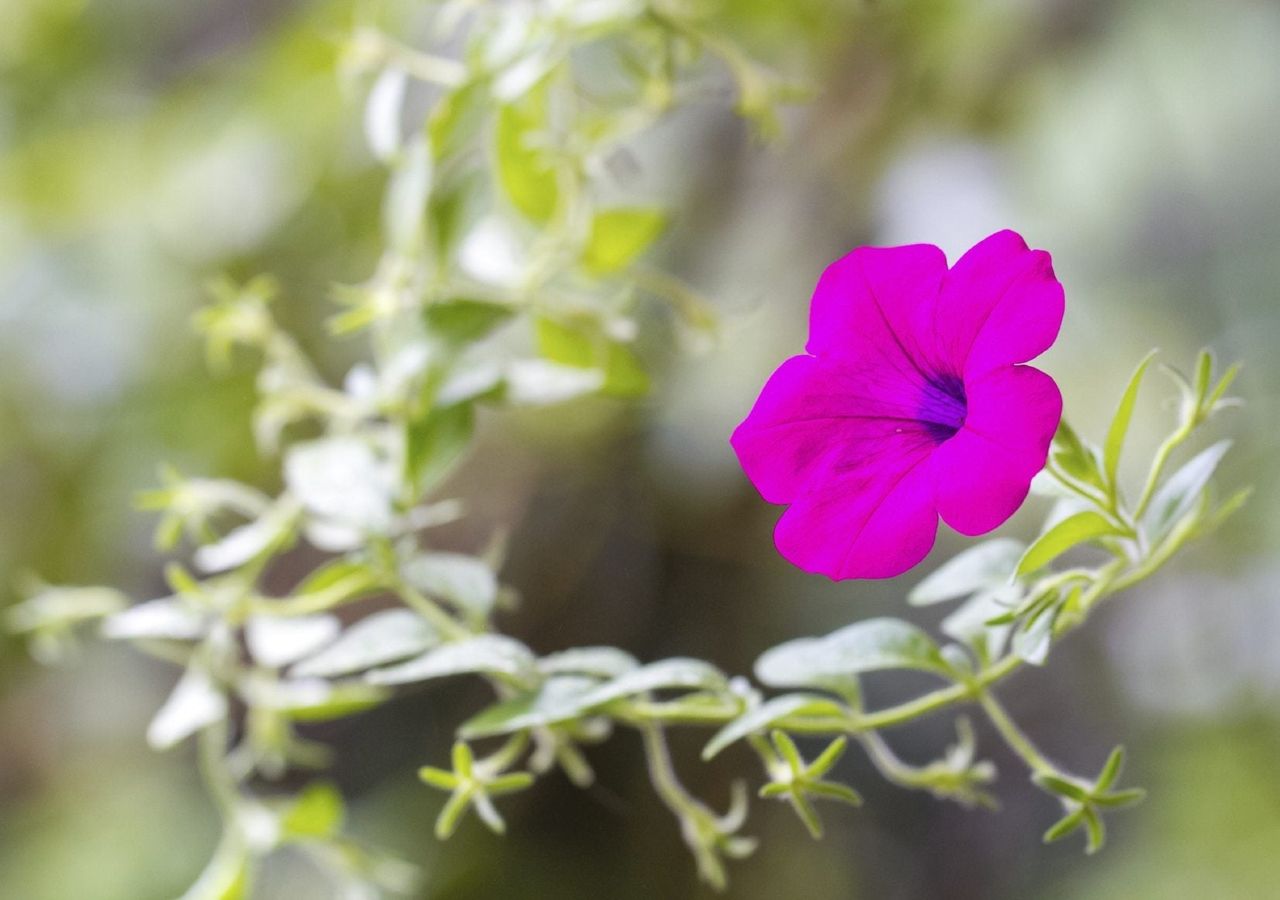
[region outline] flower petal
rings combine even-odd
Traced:
[[[934,326],[940,352],[953,372],[974,376],[1001,366],[1025,362],[1041,354],[1055,341],[1065,310],[1063,288],[1055,276],[1049,254],[1041,250],[1031,250],[1017,233],[1007,230],[991,235],[964,254],[946,275],[938,303]]]
[[[888,248],[860,247],[828,266],[819,280],[811,302],[808,352],[817,356],[857,360],[862,367],[874,365],[923,382],[923,371],[932,371],[925,363],[937,355],[931,344],[934,307],[947,270],[945,254],[936,246],[922,244]]]
[[[922,445],[893,457],[893,464],[859,467],[836,473],[800,498],[780,519],[774,533],[776,546],[786,559],[805,570],[835,579],[862,578],[887,578],[903,573],[922,560],[934,544],[937,526],[931,446]]]
[[[730,440],[749,479],[769,503],[786,503],[795,500],[819,477],[832,468],[873,467],[903,451],[910,451],[928,442],[927,425],[918,421],[922,392],[914,382],[873,367],[864,369],[852,361],[831,363],[809,356],[795,356],[784,362],[769,379],[747,418],[736,429]]]
[[[1043,468],[1052,439],[1061,417],[1062,399],[1056,384],[1048,375],[1028,365],[996,369],[966,384],[968,399],[968,415],[963,429],[936,449],[934,459],[937,481],[937,507],[947,524],[964,535],[984,534],[1006,521],[1025,500],[1032,478]]]

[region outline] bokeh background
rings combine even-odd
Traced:
[[[1067,767],[1095,772],[1117,740],[1130,747],[1129,780],[1151,791],[1144,806],[1115,818],[1107,850],[1087,859],[1076,842],[1040,846],[1055,809],[987,731],[982,744],[1001,769],[1001,814],[967,811],[884,785],[854,753],[841,766],[869,801],[862,810],[828,809],[826,840],[813,844],[784,806],[757,803],[750,829],[763,848],[733,870],[730,898],[1273,898],[1280,883],[1280,508],[1276,503],[1280,353],[1280,5],[1265,0],[726,0],[720,24],[780,68],[812,79],[814,100],[788,111],[782,143],[764,147],[717,101],[668,121],[636,150],[647,183],[660,189],[676,217],[656,259],[715,299],[725,324],[717,347],[693,358],[661,353],[654,395],[637,405],[601,401],[485,420],[481,443],[449,488],[473,499],[476,517],[448,538],[463,547],[510,525],[512,553],[504,574],[525,600],[502,624],[542,653],[581,643],[613,643],[647,659],[689,653],[742,673],[765,647],[875,614],[899,614],[913,574],[896,582],[835,584],[791,570],[771,549],[774,517],[740,475],[726,440],[772,366],[802,345],[808,294],[822,265],[855,244],[930,241],[955,255],[989,232],[1009,225],[1052,253],[1070,303],[1062,339],[1041,363],[1060,380],[1076,428],[1099,436],[1129,369],[1152,346],[1183,367],[1202,344],[1247,363],[1238,388],[1248,405],[1219,425],[1238,439],[1221,478],[1258,487],[1246,510],[1157,579],[1126,595],[1055,652],[1048,670],[1021,673],[1004,692],[1030,734]],[[210,275],[273,272],[286,287],[278,313],[336,378],[364,348],[324,338],[330,285],[366,278],[376,258],[382,175],[362,145],[359,93],[339,90],[337,49],[364,7],[302,0],[0,0],[0,591],[30,570],[54,582],[117,584],[140,599],[164,594],[147,518],[130,505],[165,460],[190,473],[229,474],[274,490],[279,476],[251,447],[252,366],[211,377],[189,323]],[[217,827],[186,749],[154,755],[142,734],[177,673],[116,646],[87,646],[71,665],[45,670],[6,637],[0,645],[0,894],[21,900],[161,900],[180,894],[212,851]],[[594,754],[599,784],[582,793],[555,776],[509,802],[511,834],[500,840],[470,821],[446,847],[430,835],[442,797],[416,783],[417,765],[444,759],[453,726],[485,699],[480,685],[458,683],[408,695],[376,711],[318,731],[339,750],[334,776],[352,799],[352,829],[425,866],[424,898],[702,898],[672,819],[648,789],[635,736],[621,733]],[[759,777],[748,753],[697,763],[698,736],[676,735],[681,774],[697,792],[722,804],[735,776]],[[1169,384],[1149,380],[1128,458],[1135,471],[1170,420]],[[261,898],[324,898],[325,888],[301,861],[284,855],[268,871]],[[889,735],[905,758],[926,761],[952,736],[945,716]],[[870,685],[885,700],[920,685],[890,679]],[[1024,534],[1038,525],[1034,503],[1005,528]],[[962,545],[944,533],[935,560]]]

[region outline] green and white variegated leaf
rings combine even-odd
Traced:
[[[1018,585],[1004,585],[977,592],[942,621],[940,628],[942,632],[953,639],[980,649],[988,659],[997,658],[1002,652],[1012,628],[1011,624],[987,625],[989,621],[1007,613],[1016,606],[1022,597],[1023,589]]]
[[[463,740],[511,733],[529,728],[547,726],[576,718],[589,708],[584,703],[600,683],[594,678],[575,675],[557,675],[547,679],[537,690],[494,705],[482,711],[461,726],[458,734]]]
[[[412,610],[399,608],[376,612],[349,627],[335,642],[293,666],[290,675],[297,677],[334,677],[353,673],[420,654],[438,645],[441,637],[428,622]]]
[[[751,709],[726,725],[712,737],[702,751],[702,759],[709,760],[733,743],[755,733],[761,732],[777,722],[790,716],[812,716],[839,717],[847,714],[846,708],[826,696],[796,693],[775,697]]]
[[[239,567],[259,557],[280,550],[291,540],[298,511],[296,503],[286,496],[255,520],[235,528],[216,542],[199,547],[194,554],[194,561],[197,568],[207,573],[216,573]]]
[[[727,680],[722,672],[710,664],[700,660],[685,658],[672,658],[652,663],[624,674],[613,680],[599,686],[586,698],[585,708],[600,706],[616,700],[657,690],[677,689],[694,690],[706,689],[723,691],[727,686]]]
[[[411,585],[430,596],[445,600],[482,621],[492,610],[499,594],[498,579],[489,564],[481,558],[455,553],[432,553],[413,556],[402,565],[402,575]]]
[[[1223,440],[1211,446],[1194,457],[1173,474],[1156,492],[1143,519],[1143,525],[1153,540],[1159,540],[1182,518],[1192,511],[1212,478],[1214,471],[1233,443],[1229,440]]]
[[[419,134],[407,142],[393,169],[384,199],[383,212],[384,229],[389,243],[397,249],[411,250],[422,234],[427,201],[430,194],[433,177],[432,157],[426,137]]]
[[[127,640],[149,639],[168,640],[196,640],[204,636],[209,627],[209,616],[195,609],[181,597],[169,597],[144,602],[133,606],[105,619],[102,624],[101,632],[104,638]]]
[[[402,138],[401,119],[403,102],[408,81],[407,73],[400,69],[391,67],[384,70],[375,81],[366,102],[364,122],[366,140],[375,157],[385,163],[392,160],[400,148]]]
[[[334,641],[341,631],[341,622],[332,615],[317,615],[286,617],[257,614],[249,617],[245,626],[245,637],[248,648],[255,661],[261,665],[273,668],[286,666],[315,653]]]
[[[1056,613],[1052,610],[1043,613],[1027,626],[1021,627],[1013,634],[1012,651],[1027,662],[1039,666],[1045,662],[1052,642],[1052,634]]]
[[[947,668],[936,645],[928,635],[910,623],[892,618],[875,618],[848,626],[824,637],[793,640],[766,651],[756,662],[755,673],[764,684],[775,687],[817,687],[843,689],[858,673],[887,669],[916,669],[946,675]]]
[[[372,707],[384,701],[389,695],[385,688],[357,681],[333,682],[318,678],[280,680],[252,678],[240,686],[245,699],[254,707],[279,711],[298,721],[326,721],[347,716]]]
[[[402,684],[467,673],[485,673],[519,678],[526,677],[535,670],[536,659],[525,645],[513,639],[493,634],[485,634],[440,646],[404,663],[367,672],[365,678],[373,684]]]
[[[39,584],[28,598],[3,611],[3,620],[6,627],[16,633],[28,633],[47,629],[58,630],[117,613],[129,605],[128,598],[122,593],[113,589],[100,587],[58,586]]]
[[[543,405],[561,402],[597,392],[605,385],[605,374],[602,370],[564,365],[544,360],[533,359],[513,361],[506,370],[507,398],[511,403],[519,405]]]
[[[285,461],[285,479],[290,491],[315,519],[308,527],[308,537],[322,549],[345,550],[358,543],[363,533],[387,533],[394,521],[393,498],[398,476],[395,467],[377,454],[367,442],[353,437],[334,437],[296,445],[290,449]]]
[[[250,887],[252,867],[252,856],[240,829],[233,825],[228,825],[215,854],[197,879],[178,900],[246,900]]]
[[[557,675],[572,674],[587,675],[602,679],[610,679],[619,677],[639,667],[639,663],[633,656],[617,648],[603,646],[574,648],[542,658],[538,663],[539,670],[546,675]]]
[[[945,563],[917,585],[907,597],[912,605],[927,605],[966,596],[982,589],[995,587],[1009,581],[1025,548],[1021,542],[1007,538],[997,538],[972,546]]]
[[[227,698],[205,670],[193,666],[186,671],[160,710],[150,723],[147,732],[148,743],[155,749],[168,749],[203,728],[226,717],[228,710]]]

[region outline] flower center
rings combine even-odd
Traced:
[[[942,443],[956,434],[964,424],[967,413],[967,400],[962,378],[955,375],[941,374],[931,377],[926,383],[919,401],[918,416],[926,431],[937,443]]]

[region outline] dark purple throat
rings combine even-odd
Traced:
[[[964,425],[967,413],[967,400],[962,377],[954,375],[938,374],[929,377],[922,390],[917,415],[928,434],[939,444],[953,437]]]

